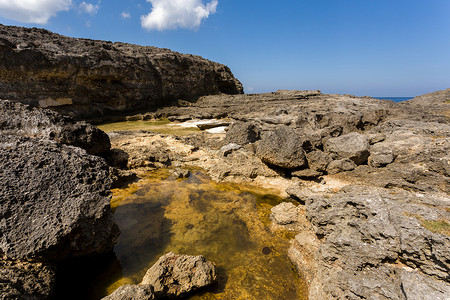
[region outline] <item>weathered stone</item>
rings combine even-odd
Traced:
[[[332,160],[332,159],[329,154],[325,153],[321,151],[317,150],[318,151],[313,151],[306,154],[307,159],[308,163],[310,169],[320,172],[322,172],[326,171],[326,168],[328,165]]]
[[[379,167],[383,167],[393,162],[394,161],[394,157],[392,153],[393,152],[375,153],[372,152],[368,159],[368,164],[371,166],[379,168]]]
[[[192,174],[191,173],[190,171],[186,169],[177,168],[173,170],[171,170],[171,174],[177,179],[181,179],[190,178],[188,177]]]
[[[300,168],[305,166],[307,162],[306,161],[305,153],[302,147],[302,139],[293,129],[283,126],[281,127],[277,127],[274,131],[265,132],[262,136],[261,140],[256,144],[256,155],[264,162],[268,164],[288,169]]]
[[[119,113],[158,106],[163,106],[180,99],[192,100],[199,96],[223,93],[235,94],[244,92],[242,86],[225,65],[209,61],[198,56],[182,54],[165,49],[127,44],[71,38],[52,33],[44,29],[15,27],[0,25],[0,39],[5,42],[0,45],[0,81],[2,85],[0,92],[0,98],[22,101],[32,104],[51,108],[56,111],[78,117],[97,119],[112,112]],[[24,43],[28,44],[27,49],[19,46]]]
[[[434,206],[440,202],[421,205],[412,205],[407,203],[420,203],[414,194],[406,192],[393,194],[383,189],[375,189],[359,186],[348,186],[332,197],[318,197],[306,202],[307,216],[314,226],[317,236],[323,240],[317,253],[319,263],[311,291],[325,291],[325,298],[337,299],[358,297],[369,298],[375,294],[384,299],[404,299],[405,287],[408,286],[408,294],[414,299],[434,299],[434,294],[438,297],[445,294],[450,285],[441,281],[436,281],[430,277],[413,273],[403,273],[393,262],[400,260],[413,268],[418,268],[422,272],[448,282],[448,273],[443,270],[449,270],[450,236],[430,232],[420,220],[433,218],[444,219],[449,214]],[[429,292],[429,296],[414,298],[412,288],[417,285],[417,281],[422,281],[424,294]],[[317,295],[309,293],[312,299]]]
[[[333,138],[328,139],[325,144],[325,151],[330,153],[337,158],[347,158],[352,160],[358,165],[362,164],[366,162],[369,155],[369,145],[368,138],[364,135],[354,132],[339,137]]]
[[[109,168],[102,158],[89,155],[82,149],[59,144],[55,142],[30,138],[0,135],[0,180],[2,184],[0,191],[0,255],[10,259],[34,259],[44,261],[54,261],[66,258],[105,252],[110,250],[114,244],[118,235],[118,230],[111,217],[110,204],[110,190]]]
[[[214,128],[218,127],[227,126],[231,125],[229,121],[225,121],[215,120],[217,121],[213,121],[206,123],[197,124],[197,127],[201,130],[205,130]]]
[[[450,284],[439,281],[435,281],[412,270],[406,270],[404,269],[400,271],[400,277],[402,281],[402,289],[406,299],[416,299],[445,300],[449,299],[450,291]]]
[[[249,122],[238,122],[233,124],[229,127],[227,131],[226,136],[223,142],[224,145],[231,143],[242,145],[247,145],[245,144],[253,143],[260,139],[260,128],[256,124]]]
[[[215,282],[217,277],[214,265],[206,260],[203,256],[199,256],[177,255],[172,252],[170,252],[161,257],[147,272],[142,281],[141,285],[153,285],[155,294],[161,293],[167,296],[178,296],[186,293],[209,285]]]
[[[15,261],[4,261],[0,260],[0,299],[49,299],[51,295],[55,279],[55,271],[53,267],[43,263],[35,263]]]
[[[271,212],[270,217],[274,222],[280,225],[284,225],[292,223],[297,222],[298,218],[298,211],[297,206],[290,202],[283,202],[278,205],[271,208]]]
[[[329,163],[326,170],[328,174],[333,175],[331,174],[336,174],[342,172],[354,170],[356,167],[356,165],[352,160],[348,159],[342,159],[338,160],[334,160]]]
[[[234,143],[230,143],[220,148],[220,152],[223,156],[227,156],[233,152],[234,151],[236,151],[242,148],[240,145]]]
[[[5,100],[0,100],[0,131],[4,134],[44,138],[57,141],[57,142],[83,148],[90,154],[96,154],[104,152],[110,149],[110,141],[107,135],[95,126],[82,122],[76,122],[71,117],[64,116],[47,109],[32,108],[26,105]]]
[[[301,184],[297,183],[297,184],[290,185],[285,191],[289,196],[296,200],[301,200],[299,196],[300,194],[301,196],[303,188]]]
[[[376,133],[378,134],[373,134],[368,136],[369,142],[370,146],[371,145],[384,141],[386,138],[385,134],[381,133]]]
[[[149,285],[136,285],[126,284],[128,285],[123,285],[118,288],[111,294],[106,297],[102,298],[102,300],[150,300],[155,299],[155,296],[153,286]]]
[[[114,148],[102,154],[102,157],[104,157],[108,164],[113,167],[122,169],[126,169],[128,164],[129,155],[124,151],[121,149]]]
[[[311,178],[316,178],[322,175],[324,173],[309,169],[303,169],[305,170],[300,170],[292,172],[291,175],[295,177],[310,179]]]

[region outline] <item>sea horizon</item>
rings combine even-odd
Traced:
[[[413,99],[415,97],[374,97],[372,98],[383,100],[390,100],[396,102],[401,102]]]

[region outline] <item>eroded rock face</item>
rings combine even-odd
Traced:
[[[325,150],[333,155],[339,159],[343,159],[347,158],[352,160],[358,165],[365,163],[370,154],[369,149],[369,143],[368,139],[365,135],[354,132],[348,134],[333,138],[328,139],[325,144]]]
[[[284,225],[296,222],[298,219],[298,211],[297,207],[293,204],[289,202],[284,202],[272,208],[271,211],[270,218],[275,222],[280,225]]]
[[[261,139],[256,146],[256,155],[264,162],[268,164],[288,169],[292,169],[304,167],[307,162],[306,161],[305,153],[302,147],[302,138],[292,129],[283,125],[282,127],[277,127],[275,130],[263,133]]]
[[[31,259],[41,261],[54,261],[67,258],[106,252],[112,248],[118,235],[118,227],[112,222],[110,207],[110,188],[109,169],[102,158],[87,154],[83,149],[59,144],[53,141],[24,137],[0,135],[0,159],[2,166],[0,173],[2,188],[0,192],[0,254],[7,259]]]
[[[215,282],[217,277],[214,265],[201,256],[176,255],[172,251],[159,259],[147,272],[143,279],[141,284],[153,286],[155,293],[163,293],[169,296],[178,296],[183,294],[211,284]]]
[[[18,262],[16,261],[4,261],[0,260],[0,299],[49,299],[51,295],[55,279],[54,280],[55,271],[53,267],[43,263]]]
[[[77,122],[70,117],[64,116],[47,109],[32,108],[23,104],[0,99],[0,131],[3,134],[40,138],[53,140],[63,144],[67,144],[85,149],[89,154],[98,154],[110,150],[110,143],[109,138],[106,133],[94,126],[85,122]]]
[[[258,141],[260,139],[260,135],[261,129],[255,124],[251,122],[236,122],[229,127],[227,131],[226,136],[223,142],[225,145],[231,143],[240,145],[244,145]]]
[[[120,287],[111,294],[103,299],[107,300],[124,299],[146,300],[155,299],[164,299],[182,296],[198,289],[213,284],[217,279],[216,271],[214,265],[202,256],[176,255],[171,251],[160,258],[147,272],[140,285],[125,285]]]
[[[317,197],[306,202],[307,215],[314,227],[317,234],[323,241],[318,250],[319,271],[310,291],[321,290],[332,299],[351,298],[349,299],[370,298],[373,294],[385,299],[404,299],[404,286],[410,288],[420,281],[424,291],[431,292],[424,298],[413,296],[410,289],[408,292],[412,299],[434,299],[434,294],[439,300],[449,293],[450,287],[448,274],[450,253],[450,239],[447,235],[431,231],[421,220],[436,220],[448,219],[448,213],[440,209],[449,199],[436,197],[425,201],[408,192],[391,193],[387,190],[357,186],[348,186],[332,197]],[[414,270],[418,270],[442,281],[434,281]],[[313,299],[319,295],[309,294]]]
[[[161,107],[179,99],[189,100],[199,96],[223,93],[236,94],[244,92],[242,86],[225,65],[215,63],[197,56],[182,54],[160,48],[65,37],[42,29],[7,26],[0,25],[0,98],[22,101],[38,106],[51,108],[59,112],[81,118],[99,119],[104,114],[119,113],[152,107]]]

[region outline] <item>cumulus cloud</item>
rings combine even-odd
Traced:
[[[72,0],[0,0],[0,15],[5,18],[8,19],[21,22],[41,24],[46,24],[50,18],[54,16],[61,11],[66,11],[70,9],[72,5]]]
[[[152,4],[152,10],[149,14],[141,16],[141,26],[149,30],[158,30],[160,31],[170,29],[184,28],[193,29],[198,28],[204,18],[205,20],[209,15],[215,13],[218,2],[217,0],[213,0],[206,4],[203,4],[201,0],[146,0]]]
[[[125,19],[129,19],[131,17],[130,13],[126,12],[122,12],[121,15],[122,18]]]
[[[91,4],[92,3],[87,3],[83,1],[79,6],[80,11],[87,13],[91,15],[95,15],[98,12],[99,8],[99,4],[95,5]]]

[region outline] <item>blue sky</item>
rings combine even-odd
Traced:
[[[248,93],[267,92],[283,89],[319,89],[326,93],[333,93],[378,96],[414,96],[450,87],[450,0],[300,0],[296,1],[176,0],[84,0],[0,0],[0,24],[40,27],[68,36],[124,42],[168,48],[178,52],[196,54],[228,65],[236,77],[240,79]]]

